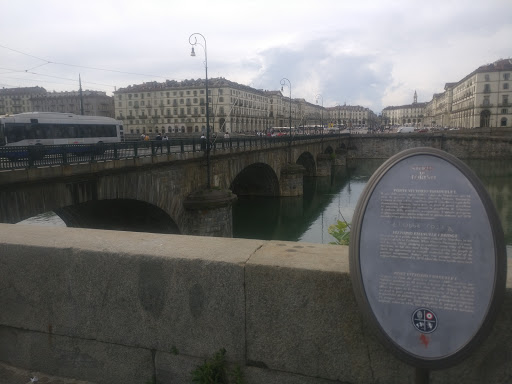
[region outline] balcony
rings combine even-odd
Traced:
[[[483,103],[478,106],[481,108],[492,108],[493,106],[493,104],[489,103]]]

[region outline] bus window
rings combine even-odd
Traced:
[[[38,125],[33,125],[33,127],[34,135],[35,139],[45,139],[47,138],[47,134],[46,133],[48,130],[48,126],[46,125],[36,124]]]
[[[6,138],[8,143],[15,143],[23,140],[24,138],[24,129],[19,129],[19,127],[13,124],[7,124],[5,128],[5,136]]]
[[[61,138],[68,138],[69,136],[69,130],[67,126],[63,125],[55,125],[53,131],[53,137],[58,139]]]
[[[78,133],[76,127],[77,126],[69,126],[68,129],[68,138],[76,138]]]
[[[32,125],[26,125],[22,128],[24,128],[25,134],[25,138],[28,139],[35,139],[35,131]]]
[[[80,138],[84,138],[91,137],[91,131],[92,126],[86,125],[80,125],[79,128],[79,133],[78,137]]]
[[[4,124],[0,124],[0,146],[4,146],[6,144],[5,140],[4,129]]]
[[[116,137],[117,135],[117,130],[115,125],[105,125],[104,127],[105,137]]]

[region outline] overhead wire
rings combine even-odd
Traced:
[[[8,47],[0,43],[0,48],[2,48],[23,55],[39,60],[44,61],[44,63],[31,68],[26,69],[22,70],[17,70],[6,68],[0,68],[1,69],[9,71],[8,73],[16,72],[21,73],[25,73],[56,78],[76,82],[76,80],[64,78],[56,76],[46,75],[39,73],[31,72],[31,70],[47,65],[51,64],[71,67],[89,69],[98,71],[102,71],[123,74],[148,77],[153,78],[158,78],[167,79],[167,77],[156,75],[152,75],[133,72],[124,71],[112,69],[93,67],[73,64],[50,61],[37,56]],[[91,82],[84,81],[84,83],[96,85],[107,86],[113,88],[116,86],[99,83]]]

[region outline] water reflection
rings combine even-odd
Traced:
[[[358,199],[368,180],[378,167],[382,164],[383,160],[359,160],[349,164],[347,168],[335,169],[331,177],[317,178],[304,178],[304,196],[300,198],[276,198],[240,199],[233,208],[234,237],[272,240],[283,240],[325,243],[335,240],[327,232],[328,226],[341,219],[351,222]],[[512,165],[509,161],[479,160],[466,162],[478,176],[486,188],[495,206],[502,223],[509,255],[512,248]]]
[[[470,166],[480,179],[485,186],[492,200],[500,218],[505,236],[505,243],[512,246],[512,167],[509,161],[486,161],[480,160],[478,161],[467,161],[466,163]]]
[[[300,197],[277,198],[263,197],[241,197],[235,204],[233,208],[234,237],[270,240],[281,240],[326,243],[333,240],[327,233],[327,227],[340,219],[351,221],[357,200],[369,178],[380,165],[383,160],[371,160],[351,164],[347,167],[335,167],[330,177],[313,178],[309,177],[304,178],[304,195]]]

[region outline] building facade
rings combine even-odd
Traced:
[[[83,109],[84,115],[112,117],[115,117],[113,97],[107,96],[105,92],[88,90],[80,92],[47,92],[43,87],[28,87],[22,88],[0,89],[0,115],[9,114],[16,114],[26,112],[57,112],[81,114],[81,106],[83,100]]]
[[[377,115],[368,108],[360,106],[342,105],[344,106],[327,107],[328,116],[330,125],[350,127],[373,128],[377,123]]]
[[[427,103],[417,103],[417,94],[415,90],[412,104],[397,106],[392,106],[384,108],[382,112],[382,124],[386,126],[404,126],[423,127],[424,125]]]
[[[204,79],[180,81],[150,82],[121,88],[114,92],[116,118],[124,121],[126,132],[132,134],[149,133],[200,133],[206,131],[206,85]],[[287,127],[291,124],[294,128],[308,123],[320,124],[322,107],[308,102],[302,99],[291,99],[285,96],[279,91],[258,90],[223,78],[208,79],[209,122],[212,132],[228,132],[245,133],[264,132],[274,127]]]
[[[452,100],[451,104],[450,123],[451,127],[465,128],[484,127],[482,128],[495,127],[512,127],[512,81],[511,77],[512,71],[512,59],[506,59],[504,60],[499,60],[491,64],[483,65],[458,82],[453,84],[445,92],[450,92]]]
[[[44,88],[36,86],[37,87],[26,87],[20,88],[0,89],[0,115],[14,114],[33,111],[31,99],[35,97],[46,94],[47,92]]]
[[[412,105],[385,107],[382,113],[382,124],[387,126],[408,125],[419,127],[442,128],[462,128],[467,129],[480,127],[485,128],[512,128],[512,59],[502,59],[492,63],[481,66],[458,82],[445,83],[444,92],[433,95],[432,100],[426,103],[416,103],[416,94]]]

